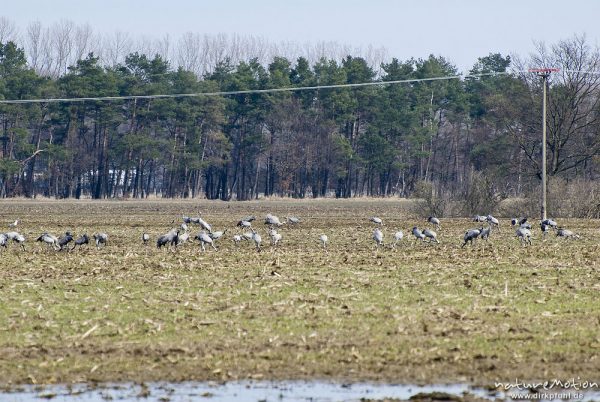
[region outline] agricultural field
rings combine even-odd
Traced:
[[[293,379],[375,380],[398,383],[468,382],[486,386],[498,381],[578,378],[597,381],[600,370],[600,305],[597,300],[600,289],[600,221],[559,219],[559,223],[581,235],[580,240],[564,240],[551,235],[543,242],[538,227],[534,226],[533,246],[521,247],[506,216],[501,221],[501,233],[494,232],[489,242],[461,248],[463,232],[477,225],[468,219],[443,219],[438,244],[417,243],[408,233],[414,225],[426,226],[424,219],[411,216],[408,201],[392,200],[216,202],[200,201],[2,201],[0,216],[5,227],[19,217],[19,231],[27,237],[26,252],[13,245],[0,253],[0,378],[3,384],[182,380]],[[172,219],[180,224],[182,213],[194,217],[199,212],[216,230],[229,229],[214,250],[201,251],[197,242],[183,245],[175,252],[155,247],[156,236],[170,230]],[[110,234],[107,246],[98,250],[93,245],[71,252],[56,252],[34,239],[45,231],[59,235],[69,230],[75,234],[102,232]],[[235,246],[231,239],[238,219],[253,213],[265,246],[260,253],[248,242]],[[297,215],[304,221],[297,226],[282,226],[283,241],[277,248],[270,247],[262,218],[269,212],[279,216]],[[385,248],[376,249],[371,237],[375,226],[368,219],[375,214],[384,220]],[[388,247],[397,228],[408,234],[396,249]],[[331,239],[327,253],[319,245],[319,235],[325,233]],[[152,235],[151,243],[143,246],[140,235],[145,231]]]

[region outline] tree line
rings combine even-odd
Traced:
[[[299,197],[410,196],[426,191],[436,195],[448,194],[459,199],[480,191],[503,197],[521,197],[538,184],[541,173],[541,79],[527,71],[527,66],[561,68],[550,77],[548,116],[548,173],[551,177],[592,181],[596,178],[600,148],[599,91],[600,75],[588,73],[599,70],[600,53],[583,38],[577,36],[548,47],[540,43],[531,59],[521,60],[493,53],[478,59],[470,72],[481,77],[360,87],[213,96],[24,104],[0,104],[0,196],[83,198],[205,197],[209,199],[248,200],[263,196]],[[0,98],[5,99],[43,99],[216,92],[405,80],[458,75],[457,68],[443,56],[383,62],[376,69],[365,58],[348,55],[339,60],[323,57],[312,63],[306,58],[273,57],[267,64],[253,58],[235,62],[225,57],[202,75],[183,66],[173,67],[163,56],[132,52],[114,66],[105,66],[93,52],[79,59],[61,75],[42,74],[28,62],[24,48],[11,41],[0,44]]]

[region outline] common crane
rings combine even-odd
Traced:
[[[319,237],[319,241],[321,242],[323,249],[327,250],[328,236],[325,234],[321,234]]]
[[[500,225],[499,220],[491,215],[486,216],[486,220],[491,227],[496,227],[500,233]]]
[[[562,228],[558,228],[556,235],[558,237],[562,237],[566,239],[578,239],[581,237],[570,230]]]
[[[439,230],[441,229],[440,220],[436,217],[430,216],[427,218],[427,222],[432,223],[430,224],[435,225],[437,230]]]
[[[197,223],[204,229],[209,232],[213,231],[211,225],[206,222],[206,221],[199,217],[197,219]]]
[[[60,249],[59,243],[59,239],[55,236],[46,232],[43,232],[36,240],[37,242],[41,242],[45,243],[49,245],[56,250]]]
[[[224,231],[209,232],[209,236],[215,241],[222,237],[227,231],[227,229]]]
[[[252,226],[251,221],[241,220],[242,221],[237,221],[239,222],[235,225],[242,228],[250,228]]]
[[[184,233],[179,234],[177,242],[177,246],[181,245],[185,243],[189,240],[189,236],[190,236],[189,232],[185,231]]]
[[[265,218],[265,224],[279,227],[280,226],[284,225],[283,224],[277,216],[271,214],[267,214]]]
[[[78,238],[74,241],[74,244],[71,250],[74,250],[77,246],[81,246],[80,247],[85,244],[89,244],[89,237],[86,235],[88,234],[84,234]]]
[[[487,228],[482,227],[478,230],[480,231],[479,237],[482,239],[487,241],[489,239],[491,232],[491,228],[490,226],[486,227]]]
[[[434,242],[439,243],[436,232],[433,231],[428,228],[427,228],[423,230],[422,234],[427,238],[429,238],[429,242],[436,241]]]
[[[426,237],[421,230],[417,229],[419,228],[415,226],[412,230],[412,234],[414,235],[417,240],[422,240],[423,242]]]
[[[262,240],[262,238],[259,233],[258,233],[254,230],[253,229],[252,234],[253,232],[252,239],[256,245],[257,251],[260,251],[260,247]]]
[[[405,234],[401,231],[397,231],[394,235],[394,240],[396,241],[392,244],[392,248],[395,248],[399,242],[403,239],[404,235]]]
[[[549,232],[551,228],[550,226],[546,224],[542,221],[540,224],[540,228],[542,233],[543,238],[545,238],[548,233]]]
[[[383,225],[383,222],[381,218],[377,217],[376,218],[375,216],[370,218],[370,221],[378,225]]]
[[[373,233],[373,239],[375,242],[377,247],[382,246],[383,246],[383,232],[378,228],[376,228]]]
[[[481,231],[480,229],[471,229],[466,232],[465,233],[463,237],[464,242],[461,247],[462,249],[468,242],[470,242],[472,246],[474,241],[480,235]]]
[[[217,251],[217,249],[214,244],[213,239],[204,231],[200,231],[195,237],[195,239],[199,240],[203,252],[207,251],[205,250],[205,244],[210,244],[215,251]]]
[[[60,237],[58,241],[58,244],[61,250],[71,242],[74,240],[74,239],[71,233],[67,231],[64,236]]]
[[[526,244],[527,242],[530,246],[532,244],[531,239],[531,231],[528,229],[522,228],[518,228],[516,231],[516,237],[518,237],[522,245]]]
[[[104,233],[98,233],[93,235],[97,249],[98,249],[102,246],[106,246],[107,244],[108,238],[108,234]]]
[[[279,241],[283,240],[282,239],[282,235],[279,233],[273,228],[269,230],[269,235],[271,239],[271,244],[274,246],[278,245]]]
[[[511,224],[512,226],[516,226],[518,224],[519,226],[523,226],[527,221],[528,219],[529,218],[525,217],[520,219],[515,218],[511,219]]]
[[[162,235],[157,238],[157,248],[161,249],[160,248],[167,245],[168,244],[170,244],[170,246],[176,246],[177,244],[180,231],[177,229],[171,229],[170,231],[165,234]]]
[[[19,244],[23,251],[25,250],[24,242],[26,241],[25,237],[21,234],[15,231],[5,233],[6,237],[7,235],[8,240],[12,240],[14,244],[15,243]]]

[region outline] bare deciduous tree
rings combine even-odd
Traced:
[[[19,31],[14,22],[3,16],[0,16],[0,43],[5,43],[9,41],[18,42],[19,38]]]
[[[558,68],[560,72],[551,74],[549,81],[551,89],[548,96],[548,109],[547,122],[548,174],[553,175],[578,169],[600,153],[600,75],[585,73],[600,70],[600,50],[590,45],[584,36],[575,36],[570,39],[561,41],[549,48],[543,43],[536,43],[536,51],[527,63],[531,66],[547,68]],[[522,76],[533,94],[538,94],[532,100],[532,107],[522,111],[521,120],[525,129],[520,131],[519,139],[521,147],[529,160],[532,167],[541,175],[541,149],[539,116],[541,111],[540,104],[541,83],[538,77],[531,74]]]

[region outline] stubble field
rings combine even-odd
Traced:
[[[549,236],[545,242],[535,226],[533,246],[521,247],[507,219],[501,219],[502,232],[493,234],[489,242],[460,248],[463,231],[476,225],[468,219],[443,219],[439,245],[427,245],[408,237],[395,249],[388,248],[394,232],[426,223],[407,214],[407,202],[396,200],[269,201],[234,203],[199,201],[88,202],[84,201],[7,201],[0,203],[3,226],[20,217],[19,231],[27,237],[25,253],[13,245],[0,253],[0,377],[2,384],[169,380],[302,379],[369,380],[428,383],[460,381],[483,385],[522,379],[567,379],[598,380],[600,372],[599,221],[563,220],[558,222],[582,236],[578,242]],[[216,230],[229,230],[217,243],[219,250],[202,253],[198,244],[187,243],[174,252],[155,248],[156,236],[169,230],[173,218],[180,224],[181,214],[196,216],[198,211]],[[252,213],[265,244],[269,240],[261,220],[269,212],[279,216],[297,215],[304,220],[299,226],[283,225],[281,246],[257,252],[249,242],[236,247],[231,240],[237,220]],[[35,240],[44,230],[59,235],[69,230],[75,234],[103,232],[110,234],[108,246],[99,250],[92,246],[71,252],[56,252]],[[374,227],[367,219],[375,214],[383,219],[386,247],[377,251],[371,238]],[[318,237],[324,232],[331,240],[327,254],[319,246]],[[152,235],[151,245],[143,246],[140,237],[144,230]]]

